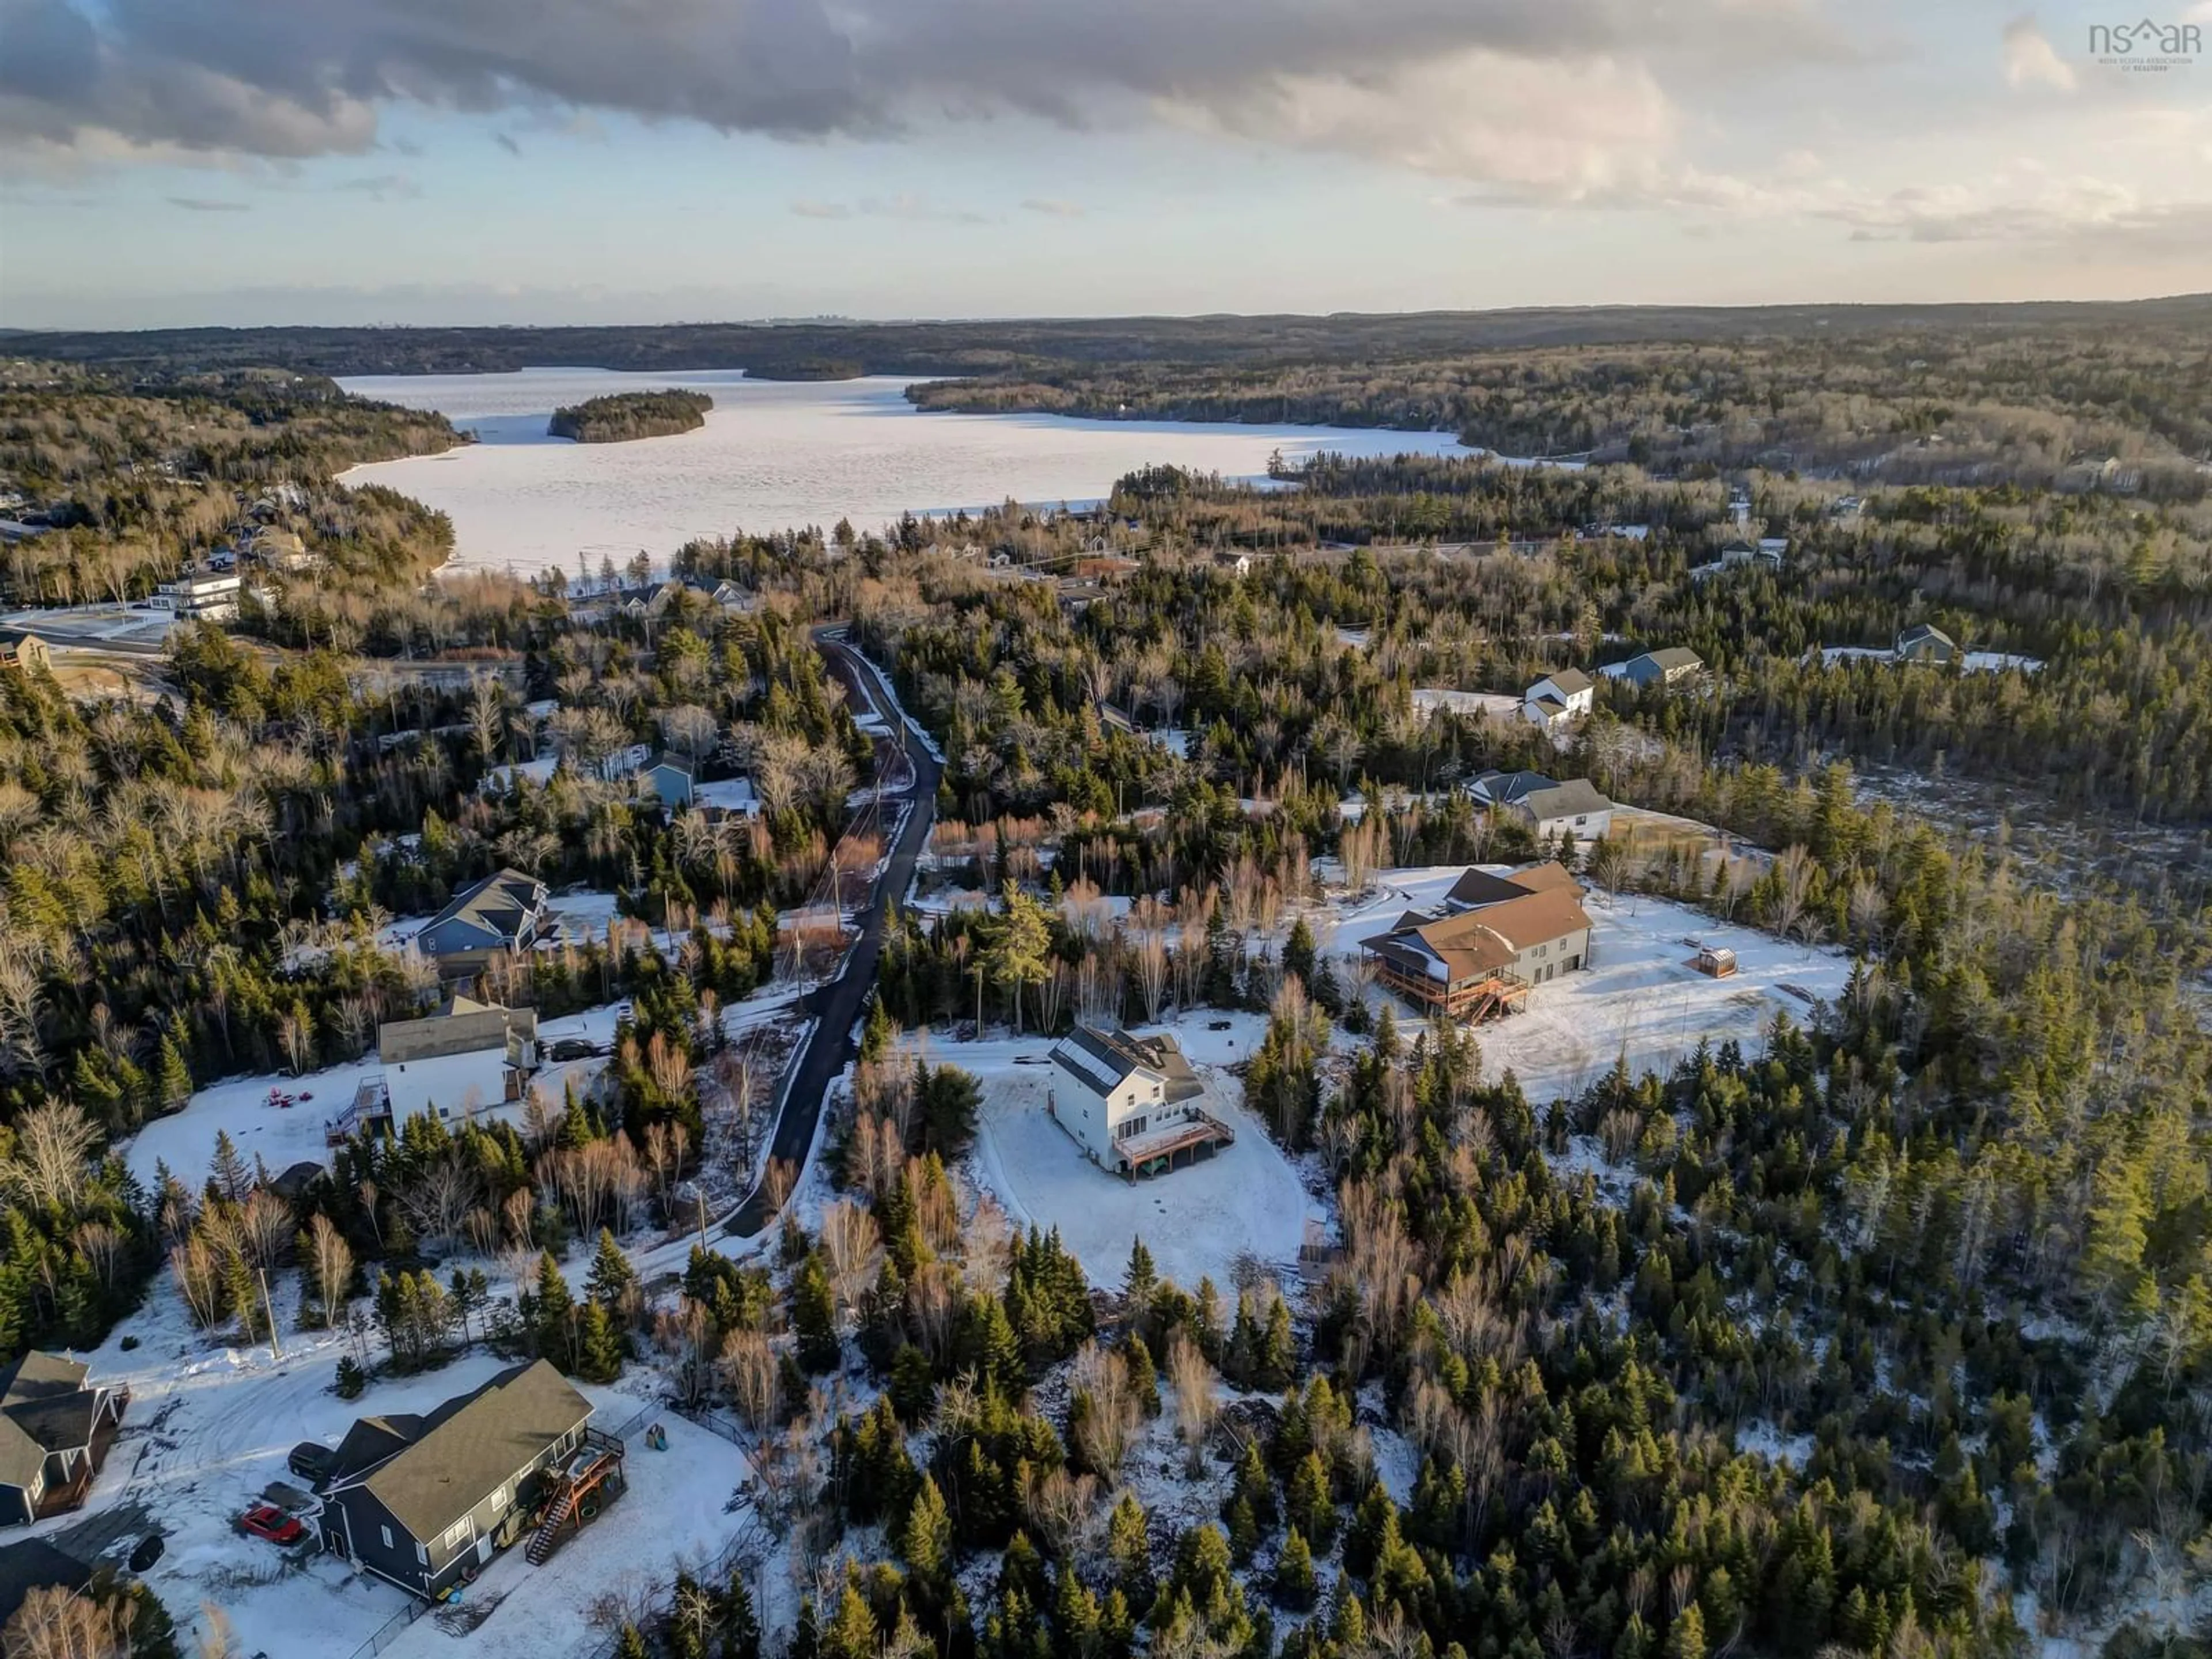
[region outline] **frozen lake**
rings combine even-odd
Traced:
[[[831,383],[750,381],[738,370],[639,374],[587,368],[543,368],[502,374],[355,377],[341,382],[351,392],[442,413],[482,441],[447,453],[354,467],[343,481],[387,484],[452,515],[458,541],[453,568],[575,569],[579,557],[625,559],[642,549],[659,561],[691,538],[850,520],[865,532],[915,514],[981,508],[1011,498],[1036,505],[1096,501],[1123,474],[1156,462],[1239,478],[1264,475],[1273,451],[1293,461],[1324,450],[1358,455],[1463,453],[1454,435],[1302,426],[1091,421],[1048,416],[920,413],[904,400],[905,378],[878,377]],[[551,410],[609,392],[670,386],[703,390],[717,400],[702,428],[680,435],[616,444],[578,445],[546,435]]]

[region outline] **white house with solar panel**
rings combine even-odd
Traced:
[[[1095,1164],[1126,1178],[1163,1174],[1208,1157],[1235,1140],[1234,1131],[1205,1109],[1206,1089],[1171,1036],[1135,1036],[1128,1033],[1079,1025],[1052,1050],[1054,1070],[1048,1109]]]

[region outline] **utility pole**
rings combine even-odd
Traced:
[[[281,1361],[283,1357],[270,1294],[265,1267],[257,1269],[264,1309],[264,1314],[268,1321],[273,1358]]]

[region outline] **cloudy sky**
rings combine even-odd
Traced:
[[[657,321],[836,313],[868,317],[1467,307],[1530,304],[2131,297],[2212,287],[2212,0],[2154,0],[2151,20],[2194,29],[2197,47],[2151,70],[2156,42],[2139,33],[2125,58],[2092,31],[2145,17],[2097,0],[2029,11],[1972,0],[0,0],[0,324],[131,327],[198,323]]]

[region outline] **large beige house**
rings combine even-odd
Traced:
[[[1361,941],[1361,948],[1376,962],[1380,981],[1423,1010],[1471,1020],[1519,1010],[1533,988],[1589,965],[1592,923],[1581,902],[1583,889],[1561,865],[1549,861],[1498,874],[1470,867],[1448,893],[1441,914],[1407,911],[1386,932]]]

